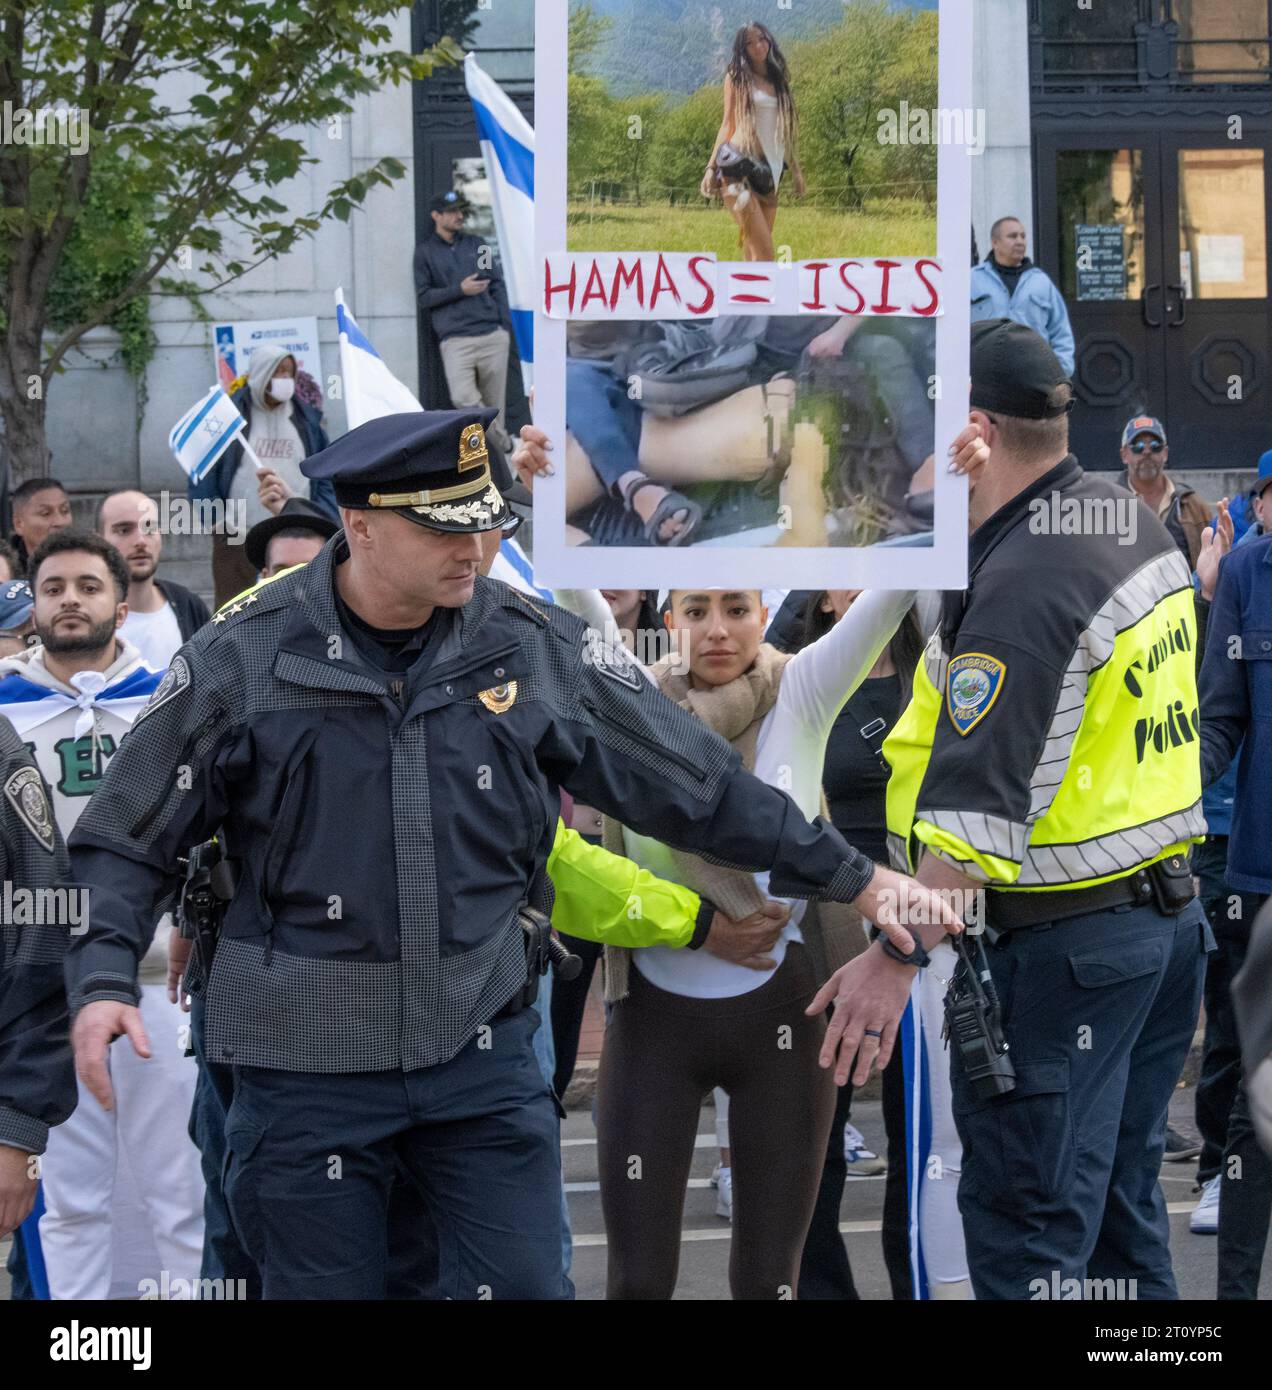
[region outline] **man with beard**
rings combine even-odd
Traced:
[[[148,667],[155,671],[166,671],[173,655],[212,616],[200,597],[173,581],[155,579],[162,548],[158,509],[153,500],[140,491],[128,489],[108,494],[98,507],[97,531],[119,551],[129,575],[128,613],[119,633],[139,649]]]
[[[1121,459],[1126,471],[1120,481],[1140,498],[1164,525],[1189,563],[1191,570],[1196,570],[1203,530],[1211,521],[1212,508],[1186,483],[1171,476],[1166,470],[1169,453],[1165,429],[1160,420],[1140,414],[1128,421],[1122,434]]]
[[[110,1062],[117,1103],[112,1111],[81,1103],[72,1118],[52,1132],[42,1169],[46,1210],[39,1233],[53,1299],[138,1296],[138,1281],[167,1270],[171,1280],[198,1281],[202,1242],[202,1183],[198,1154],[184,1131],[195,1084],[195,1068],[177,1044],[182,1015],[166,998],[167,917],[140,962],[141,1010],[155,1048],[149,1061],[119,1049]],[[133,721],[162,680],[119,630],[128,613],[129,572],[115,547],[92,532],[67,528],[47,537],[30,558],[29,575],[35,597],[34,620],[42,644],[0,660],[0,709],[26,744],[52,794],[53,816],[63,837],[71,832]],[[115,1254],[128,1251],[128,1268]]]

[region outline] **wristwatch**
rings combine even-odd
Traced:
[[[902,964],[919,968],[926,968],[931,962],[931,958],[920,941],[916,937],[913,951],[907,954],[898,949],[885,933],[879,932],[879,939],[884,953]]]

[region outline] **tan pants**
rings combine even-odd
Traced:
[[[490,431],[492,441],[506,454],[511,452],[512,442],[505,429],[504,420],[509,349],[509,336],[506,330],[499,328],[487,334],[447,338],[439,343],[448,389],[455,409],[484,405],[498,407],[499,413]]]

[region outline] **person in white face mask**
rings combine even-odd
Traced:
[[[297,395],[297,362],[284,346],[262,343],[251,352],[246,381],[231,398],[248,423],[247,440],[260,463],[262,471],[237,439],[203,480],[189,491],[192,498],[219,499],[226,508],[213,536],[213,573],[216,607],[254,583],[256,574],[243,552],[243,542],[250,527],[274,514],[283,501],[292,496],[313,501],[338,522],[334,496],[328,483],[310,481],[299,471],[302,460],[328,446],[319,410]]]

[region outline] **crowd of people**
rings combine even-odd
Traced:
[[[1166,427],[1144,414],[1125,424],[1119,484],[1084,475],[1067,450],[1068,364],[1010,315],[973,329],[971,416],[950,457],[972,486],[972,577],[966,594],[728,589],[542,594],[498,583],[535,479],[552,468],[552,442],[530,425],[504,458],[495,408],[383,417],[330,443],[286,353],[261,347],[236,398],[262,469],[235,446],[194,492],[248,507],[245,545],[216,540],[215,607],[165,578],[156,503],[133,489],[102,498],[91,530],[73,525],[67,489],[45,477],[17,488],[0,598],[1,845],[14,887],[64,892],[60,936],[6,917],[0,988],[0,1233],[12,1232],[11,1297],[134,1298],[162,1274],[167,1296],[306,1297],[569,1297],[570,1247],[557,1128],[596,971],[603,977],[606,1023],[595,1111],[610,1298],[671,1298],[677,1283],[684,1198],[704,1097],[716,1094],[718,1211],[733,1222],[729,1283],[735,1298],[857,1298],[839,1215],[847,1172],[872,1160],[850,1118],[854,1090],[881,1069],[886,1139],[882,1248],[894,1298],[1027,1298],[1075,1278],[1089,1297],[1174,1297],[1159,1161],[1195,1152],[1166,1116],[1205,999],[1205,1042],[1195,1106],[1201,1149],[1193,1231],[1218,1234],[1218,1297],[1256,1298],[1272,1194],[1249,1039],[1233,989],[1272,886],[1268,801],[1259,791],[1272,708],[1269,664],[1271,449],[1247,500],[1211,506],[1167,468]],[[947,1008],[979,979],[1012,1075],[990,1099],[961,1047],[943,1040]],[[1132,536],[1038,534],[1029,504],[1138,498]],[[190,931],[196,845],[224,863],[216,943]],[[554,977],[533,935],[535,909],[583,968]],[[647,527],[692,525],[683,495],[663,488]],[[597,447],[621,491],[625,454]]]

